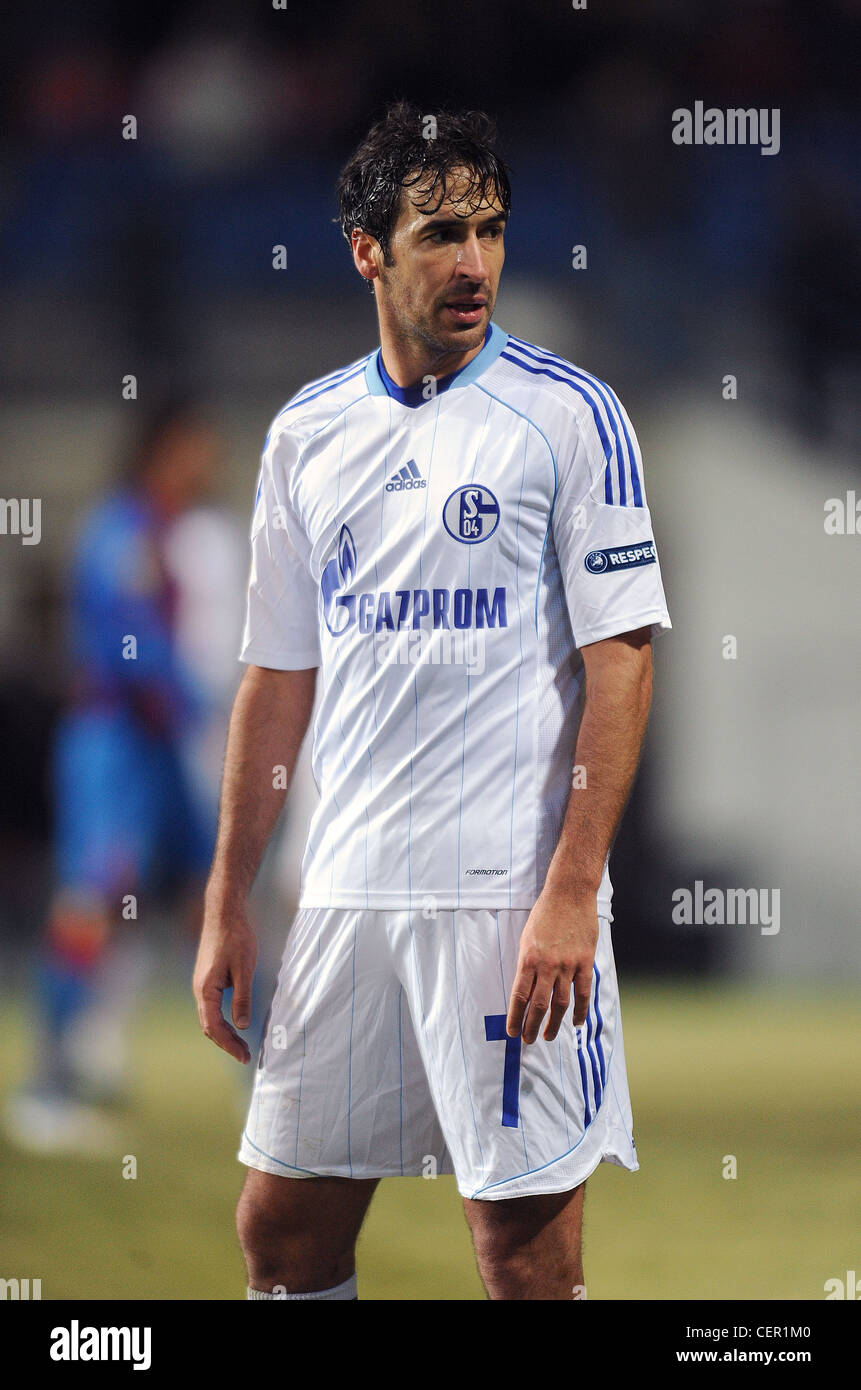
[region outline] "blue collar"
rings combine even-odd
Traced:
[[[467,365],[457,371],[437,380],[435,396],[455,387],[467,386],[478,378],[501,354],[507,343],[508,334],[492,323],[487,327],[483,348]],[[390,376],[384,365],[380,348],[370,359],[365,370],[366,384],[371,395],[388,395],[408,407],[415,408],[427,403],[432,397],[425,395],[426,387],[421,384],[405,387],[398,386]]]

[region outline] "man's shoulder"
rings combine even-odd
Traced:
[[[365,375],[367,364],[374,355],[373,350],[350,363],[305,383],[278,412],[271,423],[266,445],[285,433],[296,433],[306,437],[325,425],[327,421],[336,417],[347,407],[368,393]]]
[[[612,387],[589,371],[551,349],[509,333],[504,348],[495,364],[494,380],[499,396],[514,408],[519,409],[540,427],[545,419],[548,424],[594,422],[596,413],[602,418],[619,417],[621,405]]]

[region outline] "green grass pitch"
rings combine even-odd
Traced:
[[[857,1008],[846,992],[753,990],[724,983],[697,988],[641,984],[623,990],[623,1023],[641,1171],[633,1175],[603,1163],[588,1183],[586,1204],[585,1265],[589,1299],[823,1299],[825,1281],[858,1267],[857,1151],[858,1069],[852,1045],[858,1034]],[[33,1158],[0,1141],[0,1276],[42,1279],[42,1299],[243,1299],[244,1272],[233,1229],[233,1209],[244,1170],[234,1158],[245,1102],[231,1062],[200,1037],[192,999],[176,992],[150,998],[136,1028],[137,1089],[134,1104],[121,1116],[123,1151],[114,1159]],[[453,1178],[385,1180],[378,1191],[359,1248],[360,1298],[371,1300],[467,1300],[483,1298]],[[15,1082],[25,1066],[21,1001],[6,1000],[6,1087]],[[137,1179],[122,1178],[124,1154],[137,1157]],[[722,1176],[727,1155],[737,1159],[737,1178]]]

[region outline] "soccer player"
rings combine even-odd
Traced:
[[[363,140],[339,178],[340,219],[357,269],[375,295],[381,348],[301,389],[274,420],[264,448],[252,526],[252,559],[242,660],[248,664],[231,716],[215,852],[194,985],[203,1032],[242,1063],[256,947],[244,906],[310,717],[318,669],[322,682],[312,750],[320,800],[309,830],[299,907],[288,936],[238,1158],[249,1167],[237,1217],[252,1298],[355,1299],[355,1242],[379,1178],[454,1171],[490,1299],[567,1299],[584,1296],[580,1244],[584,1182],[602,1160],[637,1169],[610,929],[609,850],[634,777],[651,698],[651,637],[669,626],[636,436],[613,389],[556,355],[492,324],[511,192],[487,116],[439,114],[435,129],[408,103],[397,103]],[[232,1023],[221,1014],[222,992],[233,986]]]
[[[217,719],[218,700],[183,634],[202,604],[199,592],[191,605],[181,562],[189,559],[193,525],[207,526],[206,546],[210,562],[218,544],[213,514],[200,506],[212,480],[220,446],[214,428],[188,398],[178,397],[162,401],[145,421],[123,478],[87,514],[76,544],[69,579],[70,691],[55,737],[52,762],[55,884],[36,971],[37,1015],[32,1076],[3,1110],[4,1131],[17,1143],[41,1151],[117,1152],[117,1131],[97,1105],[120,1098],[127,1082],[130,1017],[149,973],[148,927],[155,898],[180,890],[199,921],[203,885],[215,838],[215,792],[207,796],[200,768],[199,740]],[[214,586],[198,556],[195,578],[198,590]],[[213,647],[213,614],[208,611],[209,646]]]

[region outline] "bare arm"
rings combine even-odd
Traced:
[[[203,1033],[242,1063],[251,1060],[247,1044],[221,1015],[221,1000],[224,989],[233,986],[232,1016],[237,1029],[246,1028],[250,1021],[251,986],[256,958],[256,941],[244,906],[271,834],[284,803],[313,705],[317,669],[282,671],[249,665],[242,679],[231,713],[222,781],[218,836],[205,896],[204,919],[193,983]]]
[[[586,786],[572,788],[560,837],[547,872],[545,884],[525,926],[521,941],[517,973],[511,995],[506,1031],[512,1036],[522,1031],[524,1042],[535,1042],[545,1013],[550,1012],[543,1036],[547,1041],[555,1038],[569,1004],[572,979],[575,987],[574,1025],[585,1023],[598,932],[597,899],[605,860],[613,841],[634,779],[649,712],[652,677],[650,633],[649,627],[585,646],[582,650],[586,679],[586,699],[576,745],[575,763],[586,768]]]

